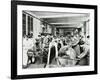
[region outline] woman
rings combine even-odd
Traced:
[[[71,45],[72,47],[75,51],[77,56],[80,55],[80,48],[79,43],[80,39],[78,34],[76,34],[72,36],[71,39]]]
[[[57,42],[54,38],[54,41],[53,39],[51,43],[50,41],[49,48],[48,57],[46,67],[50,67],[48,66],[53,63],[51,62],[58,57]]]
[[[89,44],[88,46],[85,42],[84,44],[80,45],[82,50],[82,53],[78,56],[77,57],[81,60],[76,64],[79,65],[89,65],[89,55],[90,51],[89,48]]]

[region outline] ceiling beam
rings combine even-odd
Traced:
[[[44,21],[47,21],[49,23],[75,23],[84,22],[90,20],[86,17],[82,17],[84,18],[62,18],[56,19],[58,18],[50,19],[44,19]]]
[[[53,27],[60,28],[80,28],[82,26],[55,26]]]
[[[79,22],[63,22],[55,23],[51,23],[49,24],[56,25],[70,25],[83,24],[85,22],[81,21]]]
[[[61,15],[54,15],[42,16],[37,16],[40,18],[45,18],[43,19],[48,18],[62,18],[65,17],[63,18],[67,17],[65,18],[76,17],[89,17],[89,15],[87,14],[63,14]]]

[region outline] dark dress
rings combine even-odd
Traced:
[[[88,47],[86,46],[84,46],[80,48],[81,50],[81,54],[85,54],[85,56],[80,59],[81,60],[77,62],[77,65],[89,65],[89,54],[90,52]]]
[[[51,64],[53,59],[55,58],[56,54],[56,50],[55,46],[52,46],[50,50],[50,60],[49,64]]]

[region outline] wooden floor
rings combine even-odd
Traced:
[[[47,63],[41,63],[41,61],[39,60],[34,63],[32,64],[29,64],[27,68],[31,68],[29,69],[34,68],[44,68],[46,64]],[[53,59],[51,65],[57,65],[56,61]]]

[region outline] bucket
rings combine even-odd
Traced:
[[[64,66],[62,67],[69,66],[74,66],[76,62],[75,60],[69,59],[69,57],[65,56],[67,57],[59,57],[58,59],[59,65]]]
[[[70,58],[66,57],[60,57],[58,58],[59,64],[60,65],[64,66],[68,65],[68,59]]]

